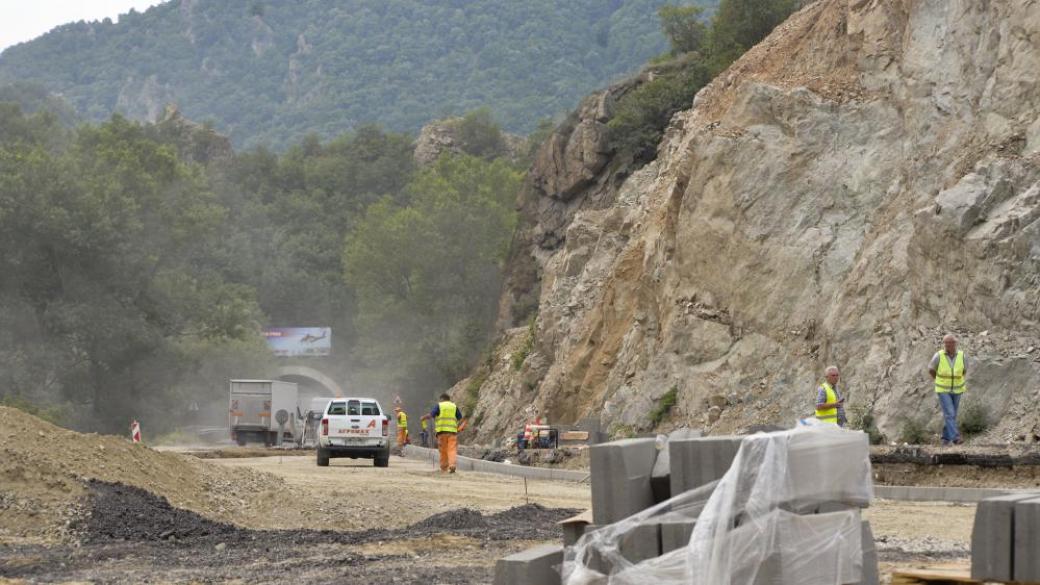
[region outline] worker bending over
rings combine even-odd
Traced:
[[[457,433],[464,429],[466,425],[461,409],[453,402],[447,393],[442,393],[440,397],[440,402],[422,419],[433,419],[438,444],[440,472],[456,473],[457,461]]]
[[[952,334],[946,334],[943,339],[943,350],[936,352],[931,361],[928,368],[929,374],[934,380],[934,384],[944,419],[944,424],[942,436],[942,445],[961,444],[963,441],[957,425],[960,398],[966,389],[966,368],[964,352],[958,349],[958,339]]]
[[[844,408],[844,399],[836,388],[840,375],[837,366],[828,366],[825,371],[825,380],[818,386],[815,407],[815,418],[824,422],[834,423],[841,427],[847,425],[847,420]]]

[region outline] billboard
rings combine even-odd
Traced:
[[[325,327],[309,327],[307,328],[266,328],[264,333],[268,346],[276,356],[286,357],[313,356],[328,356],[331,352],[331,328]]]

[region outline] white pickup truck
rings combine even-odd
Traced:
[[[330,401],[326,407],[321,419],[317,450],[317,466],[328,466],[331,458],[346,457],[354,459],[359,458],[372,458],[376,467],[388,467],[390,451],[389,417],[384,414],[377,400],[370,398],[337,398]]]

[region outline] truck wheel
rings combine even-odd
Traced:
[[[329,466],[329,453],[325,450],[318,448],[317,451],[317,466],[321,467],[325,467]]]
[[[379,455],[374,458],[374,463],[375,467],[379,467],[384,468],[388,467],[389,463],[389,454],[390,456],[389,450]]]
[[[238,433],[235,440],[238,446],[244,446],[247,444],[246,437],[244,433]]]

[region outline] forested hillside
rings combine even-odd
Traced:
[[[397,131],[414,131],[428,121],[488,106],[507,130],[526,134],[542,119],[572,109],[582,95],[636,69],[667,46],[658,24],[657,10],[666,0],[485,0],[449,0],[426,2],[419,0],[323,0],[227,2],[214,0],[176,0],[112,21],[64,25],[31,42],[11,47],[0,54],[0,83],[35,82],[63,96],[86,119],[100,121],[115,112],[137,120],[154,120],[168,103],[175,103],[188,118],[209,121],[238,146],[267,144],[279,149],[312,132],[329,138],[368,122]],[[687,0],[679,3],[714,7],[718,0]]]
[[[119,118],[69,131],[49,110],[27,115],[16,104],[0,102],[0,385],[0,402],[19,405],[78,428],[120,430],[134,416],[158,433],[193,420],[193,408],[220,413],[228,377],[266,374],[274,362],[259,333],[264,325],[324,325],[335,330],[337,359],[348,361],[353,385],[427,395],[450,384],[472,366],[490,335],[502,263],[515,221],[514,201],[522,173],[513,161],[459,151],[420,169],[413,161],[412,137],[365,126],[326,142],[309,137],[279,155],[262,148],[235,153],[226,138],[171,111],[155,125]],[[501,130],[485,115],[458,120],[464,135],[495,137]]]

